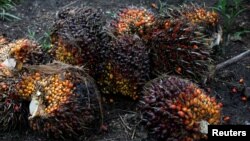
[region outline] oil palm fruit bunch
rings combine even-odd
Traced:
[[[11,47],[7,44],[10,42],[5,42],[2,44],[0,44],[0,96],[0,132],[8,132],[10,131],[17,130],[21,132],[28,128],[28,102],[22,100],[18,98],[18,97],[15,93],[15,87],[14,87],[17,80],[15,77],[16,77],[16,73],[8,66],[6,66],[7,62],[14,62],[12,61],[14,60],[10,61],[11,60],[6,61],[8,58]]]
[[[14,80],[8,79],[8,82],[6,78],[5,79],[5,80],[0,83],[0,131],[3,132],[8,132],[12,131],[17,130],[20,132],[21,132],[28,128],[28,105],[29,103],[18,98],[19,97],[15,95],[13,85],[14,87],[15,82]]]
[[[218,22],[218,15],[214,11],[210,11],[201,6],[194,4],[185,4],[178,7],[169,8],[161,13],[158,20],[152,35],[152,46],[153,50],[152,59],[152,65],[154,69],[153,73],[165,73],[167,72],[172,74],[179,75],[186,78],[191,78],[197,82],[204,82],[211,73],[212,75],[214,66],[211,57],[212,47],[219,44],[221,39],[221,33]]]
[[[150,36],[151,30],[152,30],[155,23],[155,17],[153,13],[148,10],[144,8],[130,7],[122,9],[118,12],[118,13],[115,19],[111,21],[110,26],[110,27],[115,35],[130,34],[136,34],[140,36],[143,39],[147,40],[151,35]]]
[[[96,76],[97,83],[100,87],[100,91],[104,94],[121,94],[125,96],[128,96],[134,99],[138,99],[138,93],[140,90],[142,85],[148,80],[150,71],[149,56],[148,57],[149,52],[147,48],[142,41],[137,35],[125,35],[118,38],[112,39],[106,46],[105,50],[106,54],[104,61],[97,70],[99,70],[99,75]]]
[[[99,52],[98,47],[100,43],[100,36],[102,36],[102,28],[104,24],[103,15],[101,9],[97,9],[89,7],[77,8],[71,7],[73,8],[68,8],[58,13],[58,18],[55,22],[53,27],[51,36],[52,46],[51,52],[56,60],[62,61],[62,62],[74,65],[85,65],[88,69],[93,70],[94,66],[95,66],[96,62],[100,60],[100,55],[97,53]]]
[[[99,122],[100,112],[99,101],[99,95],[92,78],[87,75],[82,69],[64,64],[48,64],[50,65],[29,66],[29,70],[36,73],[30,76],[38,76],[37,72],[40,73],[40,78],[36,80],[32,79],[32,80],[36,81],[35,89],[31,96],[31,100],[29,106],[29,110],[30,114],[29,121],[31,129],[40,133],[42,133],[50,137],[61,138],[77,138],[81,135],[86,135],[96,127]]]
[[[44,49],[43,49],[35,42],[28,39],[19,39],[7,45],[10,47],[9,56],[10,58],[14,58],[16,62],[17,68],[20,69],[22,68],[23,64],[27,64],[31,65],[36,64],[44,64],[48,62],[49,62],[50,58],[49,56]]]
[[[166,21],[165,26],[170,26],[164,29],[154,32],[153,38],[152,53],[152,61],[153,75],[158,74],[164,73],[168,73],[177,75],[181,75],[182,77],[195,79],[193,80],[200,82],[206,79],[210,72],[213,67],[213,62],[211,56],[212,49],[204,45],[200,42],[198,38],[196,38],[194,34],[198,34],[194,28],[189,26],[185,21],[179,20],[170,21]]]
[[[142,98],[141,98],[139,106],[141,110],[142,114],[142,118],[143,122],[148,130],[151,137],[155,137],[159,140],[165,139],[166,140],[198,140],[206,138],[207,130],[209,124],[215,125],[220,123],[221,104],[217,103],[215,99],[209,96],[201,89],[195,84],[187,80],[174,76],[164,75],[154,79],[145,85]]]

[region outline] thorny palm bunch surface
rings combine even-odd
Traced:
[[[129,96],[134,99],[136,99],[140,96],[138,95],[142,85],[149,79],[150,68],[149,59],[149,51],[140,38],[136,35],[125,35],[113,39],[105,45],[104,44],[103,50],[105,50],[104,57],[104,61],[98,68],[98,74],[96,77],[97,83],[100,87],[100,91],[104,94],[121,94],[127,96]]]
[[[15,130],[22,131],[23,131],[28,128],[28,102],[20,99],[19,98],[15,93],[15,88],[14,88],[16,80],[14,77],[12,77],[0,76],[0,131],[3,132],[7,132]]]
[[[102,10],[88,7],[81,8],[69,8],[62,11],[58,13],[58,18],[55,22],[52,31],[51,37],[53,46],[51,51],[55,58],[57,60],[74,65],[86,65],[87,69],[93,70],[98,61],[100,61],[99,47],[100,43],[100,39],[102,35],[102,30],[104,23]]]
[[[143,95],[140,101],[139,107],[142,112],[142,117],[143,123],[149,131],[149,135],[152,137],[156,137],[159,140],[198,140],[206,138],[207,128],[206,130],[208,124],[220,124],[220,118],[221,106],[216,102],[215,98],[210,97],[201,89],[195,84],[187,80],[177,77],[173,76],[163,75],[153,80],[146,84],[143,91]]]
[[[1,125],[0,130],[2,132],[7,132],[17,130],[21,132],[26,130],[28,127],[28,103],[17,98],[12,98],[14,97],[13,95],[9,95],[2,101],[0,103],[0,127]]]
[[[30,127],[34,130],[44,134],[50,137],[61,138],[73,138],[75,139],[79,137],[79,135],[88,135],[89,131],[93,131],[100,123],[100,101],[98,92],[94,82],[92,78],[85,73],[81,68],[59,63],[60,64],[54,63],[56,64],[51,64],[36,66],[30,66],[27,68],[32,76],[32,71],[36,77],[41,77],[38,79],[34,79],[35,83],[35,89],[31,96],[30,108],[30,112],[31,116],[29,117]],[[39,73],[41,75],[36,75]]]
[[[190,26],[185,21],[181,20],[177,20],[173,19],[174,20],[167,20],[161,28],[153,33],[152,58],[152,68],[154,69],[154,73],[159,74],[157,73],[162,73],[167,72],[171,74],[176,74],[180,75],[184,77],[191,78],[199,82],[205,79],[210,71],[212,64],[212,60],[210,56],[211,48],[208,47],[199,42],[199,38],[203,38],[198,31],[196,27]]]

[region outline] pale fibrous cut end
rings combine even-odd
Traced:
[[[44,114],[44,109],[45,107],[42,102],[42,98],[40,97],[39,97],[42,93],[39,91],[37,91],[36,94],[32,95],[32,97],[31,101],[29,105],[29,110],[30,114],[29,119],[31,119],[38,116],[46,116],[45,112]]]
[[[210,125],[209,122],[206,121],[206,120],[202,120],[199,122],[200,126],[200,130],[199,128],[200,133],[204,134],[208,134],[208,125]]]

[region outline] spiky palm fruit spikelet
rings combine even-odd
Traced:
[[[50,61],[50,57],[45,50],[40,47],[37,43],[31,40],[27,39],[19,39],[9,44],[10,48],[9,56],[15,59],[17,63],[17,67],[20,68],[22,68],[23,64],[31,64],[29,65],[38,64],[44,64],[49,62]]]
[[[153,13],[148,10],[144,8],[130,7],[129,7],[121,10],[120,11],[117,15],[116,19],[115,19],[111,22],[110,27],[114,33],[115,35],[130,34],[136,34],[140,36],[140,37],[144,39],[148,39],[155,23],[155,17]]]
[[[77,138],[81,135],[88,134],[88,131],[92,131],[99,122],[98,120],[100,117],[99,101],[99,96],[93,81],[82,69],[71,66],[66,65],[62,66],[57,64],[50,66],[46,65],[35,66],[31,68],[41,73],[41,79],[36,82],[35,92],[31,95],[32,99],[29,106],[30,110],[30,115],[29,119],[30,123],[30,127],[37,132],[42,133],[50,137],[61,138]]]
[[[0,83],[0,131],[3,132],[7,132],[17,130],[20,132],[21,132],[28,128],[28,105],[29,103],[20,99],[19,99],[17,95],[15,95],[14,89],[13,87],[15,82],[13,81],[7,81],[6,77],[5,80],[5,81]]]
[[[193,25],[186,20],[182,19],[183,20],[177,19],[165,19],[161,24],[160,22],[156,30],[154,30],[152,37],[152,68],[154,68],[153,73],[159,74],[160,73],[167,73],[179,75],[186,78],[191,78],[196,81],[200,82],[205,80],[210,73],[210,72],[213,67],[213,62],[211,56],[212,48],[209,47],[207,43],[210,38],[203,34],[202,31],[204,27],[197,25]]]
[[[124,35],[114,39],[108,43],[107,48],[104,49],[108,52],[104,62],[100,66],[98,69],[99,70],[99,74],[96,78],[98,84],[102,93],[107,94],[121,94],[132,98],[137,99],[139,95],[138,94],[142,85],[148,80],[150,70],[149,61],[149,55],[148,57],[149,52],[147,48],[142,41],[138,36],[128,35]]]
[[[195,84],[187,80],[174,76],[163,75],[153,80],[145,85],[143,92],[143,96],[140,102],[140,108],[142,112],[143,123],[144,123],[149,131],[150,135],[158,139],[173,140],[198,140],[206,138],[207,130],[207,124],[215,125],[220,123],[221,111],[221,106],[216,102],[215,98],[210,97],[201,89]]]
[[[100,36],[102,36],[102,28],[104,24],[103,15],[101,9],[97,9],[89,7],[85,7],[81,8],[69,8],[62,11],[58,13],[58,19],[56,20],[52,31],[51,38],[53,46],[51,52],[54,56],[56,60],[62,61],[62,62],[74,65],[85,65],[88,69],[92,70],[97,63],[96,62],[101,60],[100,58],[98,45],[100,44]]]

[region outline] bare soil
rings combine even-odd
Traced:
[[[25,37],[29,37],[30,35],[29,31],[34,31],[36,34],[36,38],[44,37],[44,33],[49,32],[58,11],[69,6],[90,6],[102,8],[108,19],[120,8],[133,5],[136,6],[142,6],[150,8],[152,3],[156,0],[77,0],[20,0],[15,9],[11,13],[21,18],[21,20],[15,21],[0,21],[0,34],[5,36],[12,40]],[[224,121],[222,118],[222,124],[250,124],[250,98],[246,101],[242,101],[241,98],[244,94],[244,88],[250,87],[250,55],[242,60],[232,65],[217,72],[212,80],[208,81],[208,85],[204,88],[211,91],[210,95],[215,96],[219,102],[223,102],[223,112],[222,110],[223,117],[227,116],[231,117],[229,121]],[[79,137],[79,140],[104,141],[149,141],[154,139],[148,139],[146,131],[140,126],[139,115],[136,109],[136,103],[124,97],[114,98],[112,103],[108,97],[104,103],[105,115],[104,121],[107,131],[98,131],[88,138]],[[243,36],[242,40],[230,40],[228,44],[224,48],[224,54],[215,55],[215,63],[217,64],[226,60],[250,48],[250,34]],[[45,141],[53,140],[29,131],[20,134],[16,132],[6,133],[0,133],[0,141]],[[237,28],[234,30],[243,29],[250,29],[250,9],[238,17],[235,24]],[[173,4],[177,5],[187,1],[188,0],[164,0],[169,4]],[[205,0],[200,2],[205,2],[207,6],[214,6],[217,0]],[[244,5],[249,8],[250,6],[250,1],[245,0]],[[235,93],[231,92],[233,87],[237,87],[238,91]],[[238,82],[242,77],[244,80],[244,84],[239,84]]]

